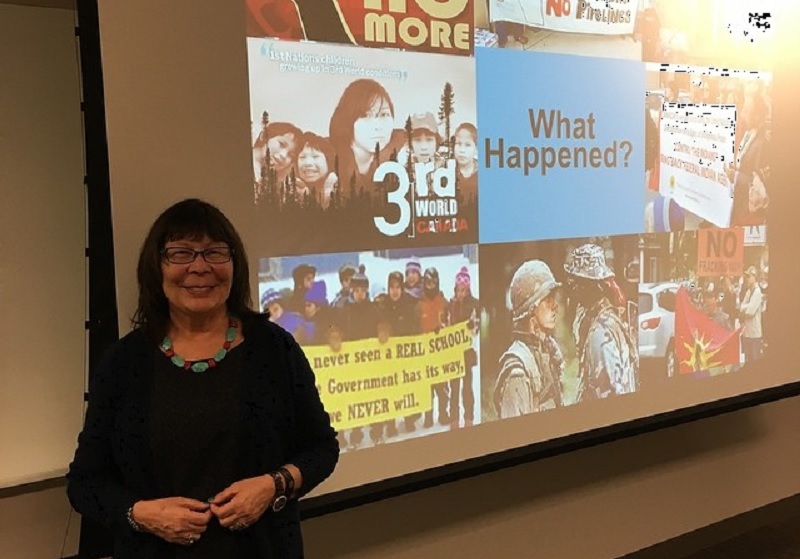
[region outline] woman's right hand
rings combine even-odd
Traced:
[[[133,507],[131,514],[133,520],[145,531],[174,544],[190,545],[200,538],[205,531],[212,516],[209,504],[204,502],[182,497],[171,497],[167,498],[145,501],[138,501]]]

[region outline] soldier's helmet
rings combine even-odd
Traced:
[[[539,260],[530,260],[522,264],[513,275],[509,289],[509,295],[513,321],[515,322],[524,318],[554,289],[560,286],[547,264]]]
[[[604,251],[602,247],[592,243],[588,243],[574,249],[564,266],[565,271],[572,276],[598,281],[613,278],[615,275],[612,269],[606,264]]]

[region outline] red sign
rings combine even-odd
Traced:
[[[697,277],[740,276],[743,272],[744,242],[744,229],[740,228],[732,229],[698,229]]]
[[[474,47],[473,4],[472,0],[245,0],[247,8],[247,35],[250,36],[349,44],[381,48],[390,48],[471,56]]]

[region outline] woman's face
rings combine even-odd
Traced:
[[[354,145],[365,151],[371,152],[375,150],[376,143],[382,149],[389,143],[394,126],[394,118],[388,103],[384,98],[378,98],[372,104],[368,111],[354,122]]]
[[[209,264],[201,255],[197,255],[193,262],[186,264],[174,264],[162,258],[162,288],[171,312],[194,316],[214,313],[225,309],[227,300],[230,294],[233,275],[233,261],[217,264]],[[228,247],[225,243],[213,241],[206,237],[202,241],[181,240],[168,242],[164,249],[181,248],[200,250],[216,247]]]
[[[301,180],[308,184],[317,182],[323,180],[328,176],[329,172],[327,161],[324,154],[320,151],[309,146],[305,146],[299,155],[297,161],[298,173]]]
[[[454,152],[456,161],[460,165],[467,165],[472,163],[477,157],[477,148],[472,135],[468,130],[461,130],[456,134],[455,141],[455,148]]]
[[[277,172],[281,172],[289,168],[293,164],[292,155],[294,151],[296,142],[295,135],[291,133],[287,133],[282,135],[272,137],[268,139],[267,145],[270,155],[270,162]]]

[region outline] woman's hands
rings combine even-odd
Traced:
[[[274,481],[270,475],[263,475],[258,477],[248,478],[234,483],[214,497],[210,509],[211,513],[216,516],[222,527],[237,530],[247,528],[258,520],[266,510],[274,498],[276,490]]]
[[[171,543],[183,545],[190,545],[197,541],[205,531],[212,515],[209,504],[192,499],[181,497],[170,497],[161,499],[137,502],[133,507],[131,514],[133,520],[140,526],[142,530],[157,536]]]
[[[172,543],[183,545],[190,545],[197,541],[206,530],[212,516],[217,518],[223,529],[242,530],[257,522],[271,504],[276,495],[276,486],[272,475],[268,474],[237,481],[219,493],[209,503],[182,497],[173,497],[148,501],[140,501],[135,504],[132,511],[132,519],[145,531]],[[299,487],[302,482],[302,477],[296,467],[291,465],[287,467],[295,482],[295,487]]]

